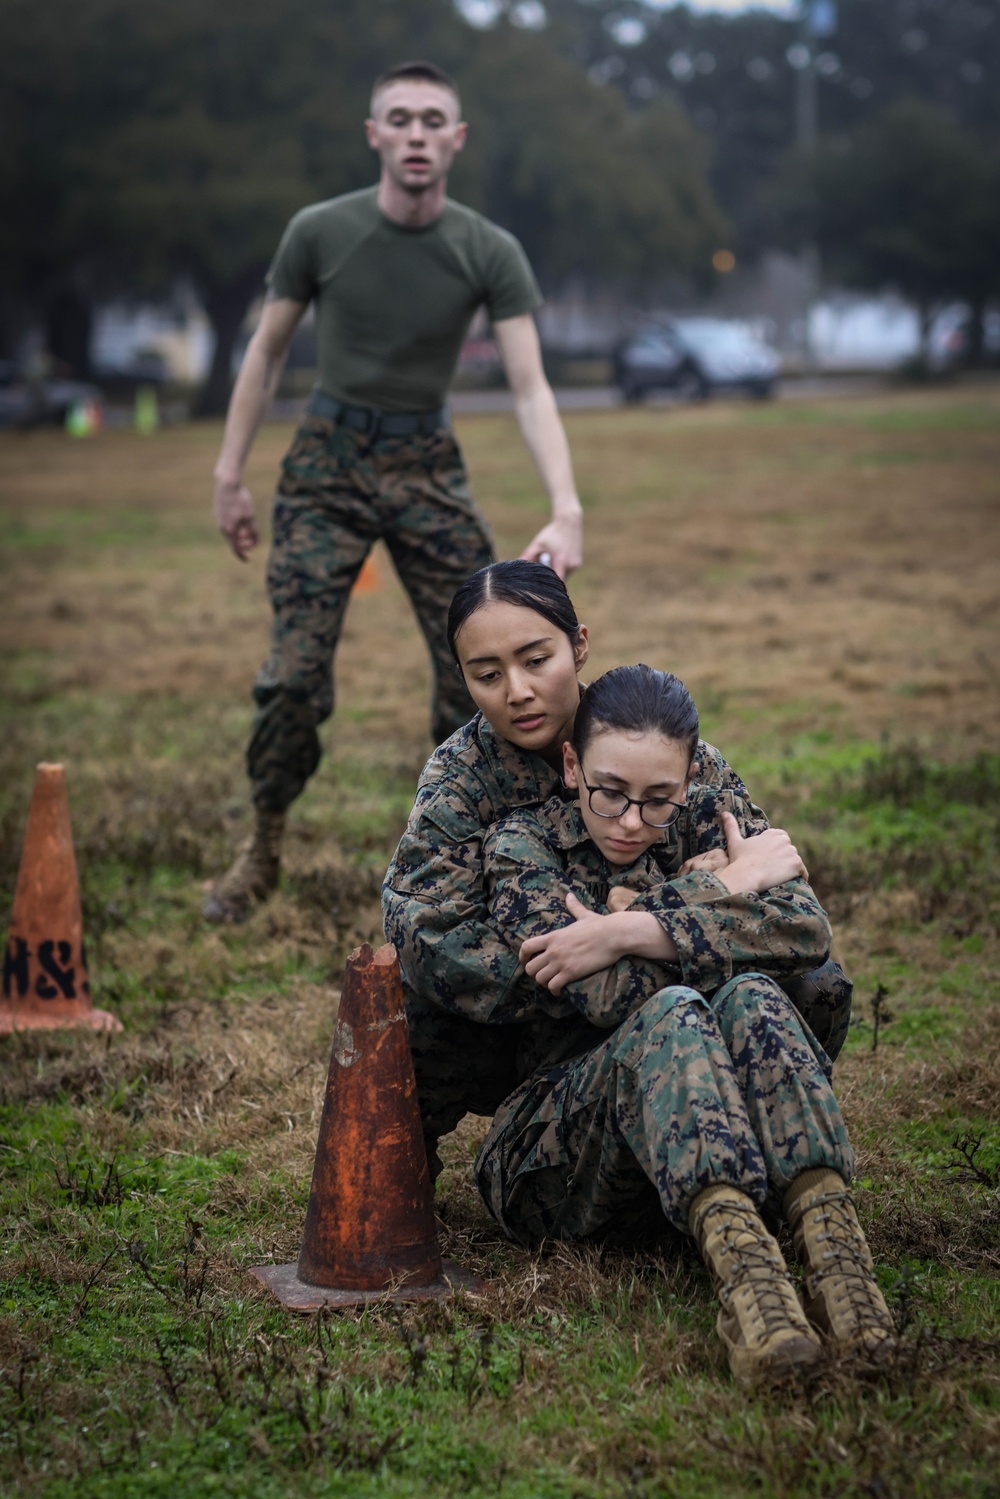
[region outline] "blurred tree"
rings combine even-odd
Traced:
[[[579,274],[632,287],[678,274],[703,279],[726,227],[706,183],[708,149],[677,107],[666,101],[638,116],[559,52],[556,30],[534,31],[503,21],[494,33],[470,29],[447,0],[242,0],[48,0],[5,0],[0,9],[0,267],[5,285],[47,315],[51,348],[81,369],[85,358],[88,310],[92,297],[111,288],[163,292],[179,275],[191,279],[216,330],[215,356],[200,410],[221,411],[227,398],[233,342],[285,223],[298,206],[374,182],[377,169],[361,131],[371,79],[387,65],[409,55],[430,55],[456,73],[474,131],[454,179],[454,193],[518,232],[548,286]]]
[[[563,47],[601,87],[620,95],[637,115],[666,103],[684,111],[698,132],[713,145],[709,181],[724,211],[737,226],[742,251],[756,251],[764,243],[757,206],[757,186],[791,142],[794,116],[794,77],[784,57],[795,32],[786,20],[760,9],[733,14],[693,11],[683,4],[661,9],[632,0],[546,0]]]
[[[59,359],[81,373],[86,371],[89,330],[89,285],[93,275],[91,249],[68,222],[66,208],[75,186],[74,147],[79,138],[79,122],[74,130],[71,56],[76,28],[72,7],[64,3],[51,18],[26,0],[9,0],[0,9],[0,285],[0,336],[8,350],[30,322],[40,319],[46,328],[48,349]]]
[[[519,29],[503,24],[490,36],[478,38],[459,74],[470,128],[469,146],[457,163],[453,181],[455,195],[476,205],[520,237],[543,283],[555,287],[572,277],[585,277],[626,288],[635,295],[662,286],[672,278],[706,285],[711,279],[711,257],[730,230],[708,187],[709,146],[670,100],[636,115],[619,95],[595,84],[576,66]]]
[[[760,207],[760,190],[795,139],[795,74],[788,60],[788,49],[798,40],[797,21],[752,8],[738,13],[695,12],[683,4],[666,6],[635,0],[544,0],[563,51],[639,111],[665,97],[680,102],[694,124],[714,145],[710,181],[724,210],[735,223],[741,251],[752,254],[768,245],[769,225]],[[913,97],[935,103],[985,136],[1000,140],[1000,0],[838,0],[838,31],[814,45],[820,131],[830,135],[849,132],[899,99]],[[499,10],[517,0],[495,0]]]
[[[893,285],[920,310],[925,359],[933,314],[948,300],[963,299],[972,306],[978,331],[987,299],[1000,290],[1000,173],[997,161],[972,131],[962,127],[943,109],[919,100],[899,101],[848,136],[825,141],[813,155],[792,154],[769,193],[775,227],[791,243],[819,245],[829,270],[846,284],[875,289]]]

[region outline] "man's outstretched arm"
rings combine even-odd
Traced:
[[[506,372],[520,429],[550,498],[553,518],[533,539],[521,555],[527,560],[539,560],[547,553],[556,572],[564,578],[582,563],[582,512],[575,485],[568,443],[551,387],[544,374],[537,331],[532,317],[529,313],[495,322],[493,329]]]
[[[259,540],[251,494],[242,481],[243,468],[258,428],[274,395],[294,332],[306,309],[306,303],[269,296],[265,302],[260,321],[248,345],[230,400],[221,451],[214,470],[214,512],[217,525],[236,556],[242,561]]]

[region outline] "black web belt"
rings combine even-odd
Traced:
[[[307,409],[309,413],[328,419],[352,429],[374,436],[387,436],[430,435],[448,426],[448,414],[446,406],[426,413],[388,412],[380,409],[347,404],[331,397],[321,390],[314,390]]]

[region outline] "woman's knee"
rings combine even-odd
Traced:
[[[817,1064],[829,1080],[833,1066],[821,1044],[805,1025],[800,1014],[781,986],[773,979],[761,973],[752,973],[739,976],[720,988],[712,998],[711,1006],[716,1023],[730,1055],[736,1063],[745,1062],[753,1052],[759,1056],[778,1047],[798,1057],[801,1066]]]
[[[698,991],[683,985],[673,985],[660,990],[643,1002],[617,1030],[615,1051],[619,1056],[639,1045],[648,1045],[652,1041],[658,1041],[678,1025],[691,1023],[693,1016],[700,1021],[710,1014],[709,1002]]]
[[[725,1031],[728,1024],[747,1014],[758,1014],[763,1010],[772,1010],[775,1005],[792,1010],[791,1003],[776,981],[764,974],[755,972],[736,976],[720,987],[711,998],[711,1008],[721,1028]]]

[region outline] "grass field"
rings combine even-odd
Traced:
[[[484,1122],[470,1118],[450,1141],[438,1198],[444,1251],[490,1279],[486,1295],[437,1307],[295,1320],[264,1298],[246,1267],[297,1255],[344,954],[379,935],[378,888],[428,749],[424,648],[382,553],[380,589],[351,603],[327,759],[294,811],[284,889],[242,929],[207,929],[199,916],[205,885],[249,827],[242,763],[252,675],[267,644],[261,556],[240,568],[211,530],[207,482],[220,432],[211,425],[74,442],[55,433],[0,439],[2,664],[0,762],[0,927],[9,910],[35,761],[66,762],[96,1000],[126,1022],[122,1037],[20,1035],[0,1043],[0,1493],[61,1496],[504,1495],[504,1499],[774,1496],[1000,1496],[1000,908],[996,880],[999,823],[1000,389],[980,386],[808,404],[587,412],[567,419],[587,514],[587,561],[572,590],[593,637],[592,671],[637,658],[677,670],[696,694],[705,728],[777,823],[789,827],[835,920],[838,954],[856,980],[856,1024],[835,1078],[859,1157],[858,1204],[903,1334],[897,1359],[883,1374],[836,1366],[780,1394],[750,1398],[732,1384],[716,1336],[707,1273],[652,1246],[518,1249],[503,1241],[470,1186],[469,1165]],[[541,515],[537,486],[511,420],[484,416],[459,425],[479,499],[494,525],[500,555],[516,554]],[[263,503],[289,430],[272,425],[257,442],[250,481]],[[887,990],[874,1048],[873,995]]]

